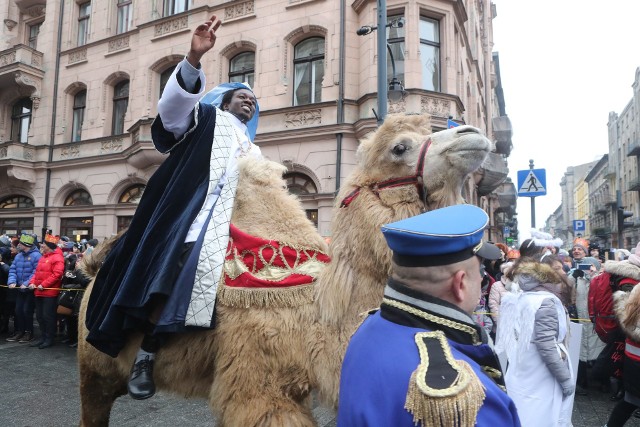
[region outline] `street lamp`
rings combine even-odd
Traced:
[[[380,125],[383,121],[387,112],[387,98],[393,102],[400,101],[406,93],[402,84],[397,77],[395,62],[392,51],[386,40],[386,30],[385,33],[379,32],[378,39],[379,44],[378,49],[378,114],[374,112]],[[386,8],[379,7],[378,26],[363,26],[356,31],[357,35],[362,36],[367,35],[380,28],[402,28],[404,25],[404,18],[395,19],[386,24],[386,16],[381,16],[382,13],[386,14]],[[387,87],[386,85],[387,76],[386,69],[386,62],[383,64],[381,59],[384,55],[383,41],[390,56],[392,68],[392,78]]]

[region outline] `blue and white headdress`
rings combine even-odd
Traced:
[[[250,90],[253,94],[251,87],[247,83],[233,82],[230,83],[223,83],[217,86],[205,94],[200,100],[199,102],[214,105],[220,108],[224,94],[231,90],[242,89]],[[255,112],[251,120],[246,123],[247,129],[246,134],[253,143],[257,131],[259,114],[259,105],[256,99]]]

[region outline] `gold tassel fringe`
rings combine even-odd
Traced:
[[[221,284],[217,291],[217,302],[225,306],[239,308],[290,308],[312,303],[314,297],[313,284],[290,287],[274,288],[245,288],[231,287]]]
[[[404,407],[413,415],[413,420],[416,425],[420,422],[423,427],[435,427],[448,426],[471,427],[475,426],[477,415],[485,397],[484,387],[469,364],[464,361],[456,360],[460,368],[460,376],[468,376],[469,380],[468,386],[456,395],[444,396],[429,396],[420,391],[416,378],[418,369],[412,373]]]

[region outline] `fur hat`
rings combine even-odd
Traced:
[[[562,247],[563,241],[559,238],[554,238],[551,234],[541,231],[532,228],[531,233],[531,238],[536,246],[541,247],[548,247],[552,246],[557,247]]]
[[[636,266],[640,267],[640,244],[639,242],[635,249],[635,252],[628,257],[628,262]]]

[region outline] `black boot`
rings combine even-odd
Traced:
[[[577,377],[576,390],[576,394],[581,396],[587,395],[588,382],[587,377],[588,376],[587,369],[587,361],[579,361]]]
[[[152,397],[155,393],[155,385],[153,379],[153,359],[146,355],[145,357],[135,362],[132,368],[128,385],[128,390],[129,394],[133,399],[140,400],[146,399]]]
[[[624,389],[623,385],[622,380],[619,379],[614,377],[610,377],[610,388],[612,393],[609,399],[611,401],[617,401],[621,400],[624,396]]]

